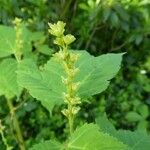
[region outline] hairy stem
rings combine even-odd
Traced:
[[[16,133],[16,138],[20,148],[20,150],[25,150],[25,146],[24,141],[21,130],[19,123],[19,122],[15,113],[15,110],[13,105],[11,99],[7,99],[7,103],[11,114],[12,124],[14,129]]]
[[[72,113],[73,106],[70,104],[68,104],[69,116],[68,115],[69,128],[70,135],[72,135],[72,134],[74,130],[74,115]]]

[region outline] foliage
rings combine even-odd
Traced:
[[[99,127],[93,124],[85,124],[85,125],[76,130],[72,136],[70,137],[69,141],[67,141],[62,147],[60,144],[56,143],[55,142],[55,147],[54,147],[50,147],[53,146],[54,142],[51,141],[39,144],[34,146],[31,150],[37,150],[40,148],[38,147],[45,148],[46,148],[46,146],[52,149],[56,149],[55,148],[59,150],[61,149],[68,150],[72,150],[83,149],[90,150],[94,148],[96,150],[112,149],[113,150],[122,150],[127,149],[127,146],[120,142],[116,139],[112,137],[107,134],[105,134],[101,132],[99,132],[98,128]],[[107,143],[109,144],[106,144]]]
[[[75,121],[75,125],[79,125],[82,126],[86,121],[93,122],[97,116],[98,117],[106,112],[108,117],[117,129],[124,128],[122,129],[140,130],[149,131],[150,128],[149,121],[150,90],[149,85],[150,81],[149,77],[150,71],[150,43],[149,39],[150,27],[150,4],[148,0],[100,0],[64,1],[64,0],[52,2],[47,0],[40,0],[36,1],[32,0],[21,1],[17,0],[1,0],[0,5],[0,74],[4,74],[0,78],[0,95],[6,95],[0,97],[0,118],[5,127],[4,133],[9,145],[13,145],[14,149],[18,149],[17,143],[15,142],[13,132],[9,125],[11,124],[11,115],[7,115],[9,114],[8,106],[6,105],[6,96],[11,97],[15,110],[16,115],[19,120],[27,148],[31,147],[34,143],[38,143],[42,141],[49,140],[49,137],[53,138],[57,137],[61,143],[66,140],[68,132],[66,122],[63,115],[60,112],[60,106],[55,106],[53,110],[49,112],[37,101],[32,98],[26,90],[15,92],[17,90],[16,79],[10,81],[11,77],[16,76],[16,74],[10,72],[16,72],[16,68],[11,66],[13,66],[13,62],[18,64],[14,58],[14,54],[16,46],[16,32],[12,25],[15,16],[23,19],[21,40],[23,38],[23,46],[22,63],[28,62],[26,61],[30,59],[31,63],[37,68],[38,72],[43,72],[45,68],[51,60],[47,62],[52,55],[53,52],[57,52],[58,48],[52,45],[52,38],[48,38],[47,29],[48,27],[47,22],[55,22],[58,20],[64,20],[67,24],[66,28],[67,32],[74,33],[77,42],[71,44],[73,49],[85,49],[96,58],[101,57],[99,55],[112,52],[118,53],[127,52],[123,60],[123,66],[119,72],[119,74],[116,78],[112,80],[110,85],[107,90],[100,94],[83,99],[78,117]],[[0,138],[0,148],[6,150]],[[14,85],[14,89],[8,85],[8,81]],[[9,67],[5,67],[10,63]],[[89,84],[90,88],[93,84]],[[65,107],[63,102],[62,107]],[[86,67],[90,67],[88,64]]]
[[[64,76],[64,72],[62,67],[60,63],[56,62],[56,60],[52,58],[47,63],[42,70],[39,70],[35,64],[30,60],[26,60],[22,62],[21,63],[18,70],[18,79],[22,86],[28,89],[29,89],[31,95],[41,101],[43,105],[47,107],[50,111],[55,104],[59,105],[63,103],[63,100],[62,93],[66,91],[65,87],[61,81],[61,77]],[[76,82],[80,82],[80,87],[77,92],[79,96],[83,99],[103,91],[104,90],[105,90],[109,83],[109,81],[119,69],[121,57],[122,54],[109,54],[100,56],[96,58],[95,59],[92,55],[91,57],[87,52],[79,52],[80,57],[76,63],[76,67],[80,70],[76,77]]]
[[[143,132],[138,131],[132,132],[128,130],[119,130],[117,131],[114,127],[108,120],[106,117],[106,116],[102,117],[99,117],[97,120],[97,125],[98,123],[100,127],[100,131],[101,130],[104,132],[114,136],[115,137],[121,141],[125,144],[127,144],[131,149],[136,150],[143,150],[141,149],[146,150],[146,149],[148,150],[150,145],[149,141],[150,137],[150,136],[147,135]],[[143,146],[144,144],[144,148]]]

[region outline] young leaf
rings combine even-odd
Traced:
[[[0,64],[0,95],[4,95],[8,98],[11,98],[15,96],[19,96],[19,95],[21,91],[21,90],[18,85],[17,82],[17,76],[16,72],[17,68],[17,63],[15,59],[14,59],[8,58],[10,59],[4,59]]]
[[[30,60],[23,61],[19,66],[18,73],[18,80],[21,86],[24,87],[29,90],[30,94],[35,98],[41,101],[44,106],[49,110],[50,110],[50,112],[55,104],[59,105],[63,103],[63,93],[66,92],[66,88],[62,82],[62,77],[65,77],[65,74],[62,65],[53,58],[44,66],[43,70],[39,70],[35,64]],[[105,90],[109,84],[109,80],[113,78],[118,71],[119,70],[122,57],[122,54],[108,54],[97,57],[94,57],[90,55],[86,52],[78,52],[80,56],[76,64],[76,66],[79,70],[79,72],[76,76],[75,81],[80,83],[80,87],[77,92],[80,98],[85,98],[101,92]]]
[[[93,150],[91,149],[98,150],[126,150],[129,148],[126,145],[119,141],[117,139],[102,132],[99,132],[99,129],[97,125],[91,124],[85,124],[74,132],[74,133],[71,137],[67,145],[67,150],[76,150],[80,149],[87,150]]]

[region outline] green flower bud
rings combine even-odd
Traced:
[[[13,24],[18,25],[20,25],[22,21],[21,19],[16,17],[14,21],[13,20]]]
[[[57,37],[54,41],[54,44],[61,46],[65,45],[64,44],[64,42],[62,38]]]
[[[80,71],[78,70],[80,69],[76,68],[71,69],[65,68],[65,70],[68,76],[73,77]]]
[[[67,117],[69,116],[69,110],[65,109],[61,111],[63,114],[64,115]]]
[[[64,42],[67,46],[68,45],[75,41],[76,38],[72,35],[71,34],[67,34],[67,35],[63,37]]]
[[[72,114],[74,114],[74,115],[78,113],[80,109],[80,107],[73,107],[72,110]]]
[[[49,32],[51,34],[57,37],[61,37],[63,34],[65,30],[64,28],[66,24],[67,23],[61,22],[63,21],[58,21],[57,24],[53,23],[55,24],[48,23],[49,27],[50,27]]]
[[[81,101],[80,97],[75,97],[74,100],[74,104],[81,104]]]
[[[61,75],[62,82],[63,84],[68,85],[69,82],[67,78],[65,78],[62,76]]]
[[[65,55],[63,51],[61,49],[60,51],[54,54],[53,55],[56,61],[63,63],[61,62],[64,61],[65,57]]]
[[[80,82],[76,82],[78,83],[72,83],[71,87],[73,91],[77,91],[77,90],[79,87],[80,86]]]
[[[79,56],[79,54],[75,54],[71,53],[70,56],[70,61],[74,63],[78,60]]]

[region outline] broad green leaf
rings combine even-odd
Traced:
[[[99,131],[99,127],[97,125],[93,124],[86,124],[76,130],[70,138],[63,144],[61,144],[55,141],[48,141],[37,144],[33,146],[30,150],[128,150],[128,146],[124,144],[115,138],[105,133]]]
[[[126,150],[129,148],[126,145],[119,141],[115,138],[109,135],[99,131],[99,129],[97,125],[91,124],[85,124],[74,132],[74,133],[71,137],[67,145],[67,150],[100,150]]]
[[[13,52],[14,47],[15,31],[13,28],[1,25],[0,26],[0,57],[3,57],[11,55]]]
[[[150,136],[149,136],[144,132],[137,131],[133,132],[132,132],[128,130],[127,131],[125,130],[119,130],[117,133],[117,138],[125,144],[127,144],[131,149],[132,150],[149,150],[150,146]]]
[[[38,100],[40,100],[44,107],[45,107],[50,111],[51,111],[54,105],[57,104],[62,104],[63,102],[63,93],[65,88],[61,81],[60,72],[62,73],[63,71],[60,65],[53,61],[49,61],[50,65],[47,64],[43,70],[39,70],[37,66],[32,60],[28,59],[26,59],[19,64],[18,69],[18,81],[22,87],[23,87],[27,88],[32,96]]]
[[[11,98],[15,96],[19,96],[21,90],[18,86],[17,81],[17,76],[16,72],[17,68],[17,63],[15,59],[4,59],[0,64],[0,95],[4,95],[8,98]]]
[[[123,141],[122,142],[130,147],[130,150],[149,150],[150,144],[150,136],[148,136],[145,132],[135,131],[134,132],[127,130],[119,130],[117,131],[106,117],[101,117],[96,120],[98,121],[96,121],[100,128],[100,131],[104,132],[112,136],[117,138],[119,141]]]
[[[96,57],[92,56],[86,52],[82,52],[80,56],[76,66],[78,67],[80,71],[76,78],[76,81],[81,83],[80,87],[78,91],[79,96],[83,98],[86,97],[87,97],[100,93],[106,89],[108,87],[110,80],[111,79],[116,75],[120,68],[120,64],[122,59],[122,54],[107,54]]]
[[[67,91],[65,87],[62,83],[62,76],[65,77],[65,73],[64,73],[62,65],[59,63],[53,58],[44,66],[43,70],[39,70],[32,60],[26,60],[22,62],[19,66],[18,73],[18,80],[21,86],[24,87],[29,90],[30,94],[36,99],[41,101],[43,105],[51,111],[53,107],[55,104],[59,105],[63,103],[63,93]],[[97,57],[94,57],[90,55],[86,52],[78,52],[80,55],[79,59],[76,64],[76,65],[79,69],[80,70],[75,79],[76,82],[80,82],[80,87],[77,92],[78,94],[81,98],[85,98],[96,94],[101,92],[105,90],[109,84],[109,80],[113,78],[118,71],[119,70],[122,56],[122,54],[108,54]]]
[[[35,145],[31,148],[28,150],[63,150],[61,144],[55,141],[44,141],[46,142],[42,142],[40,143]]]

